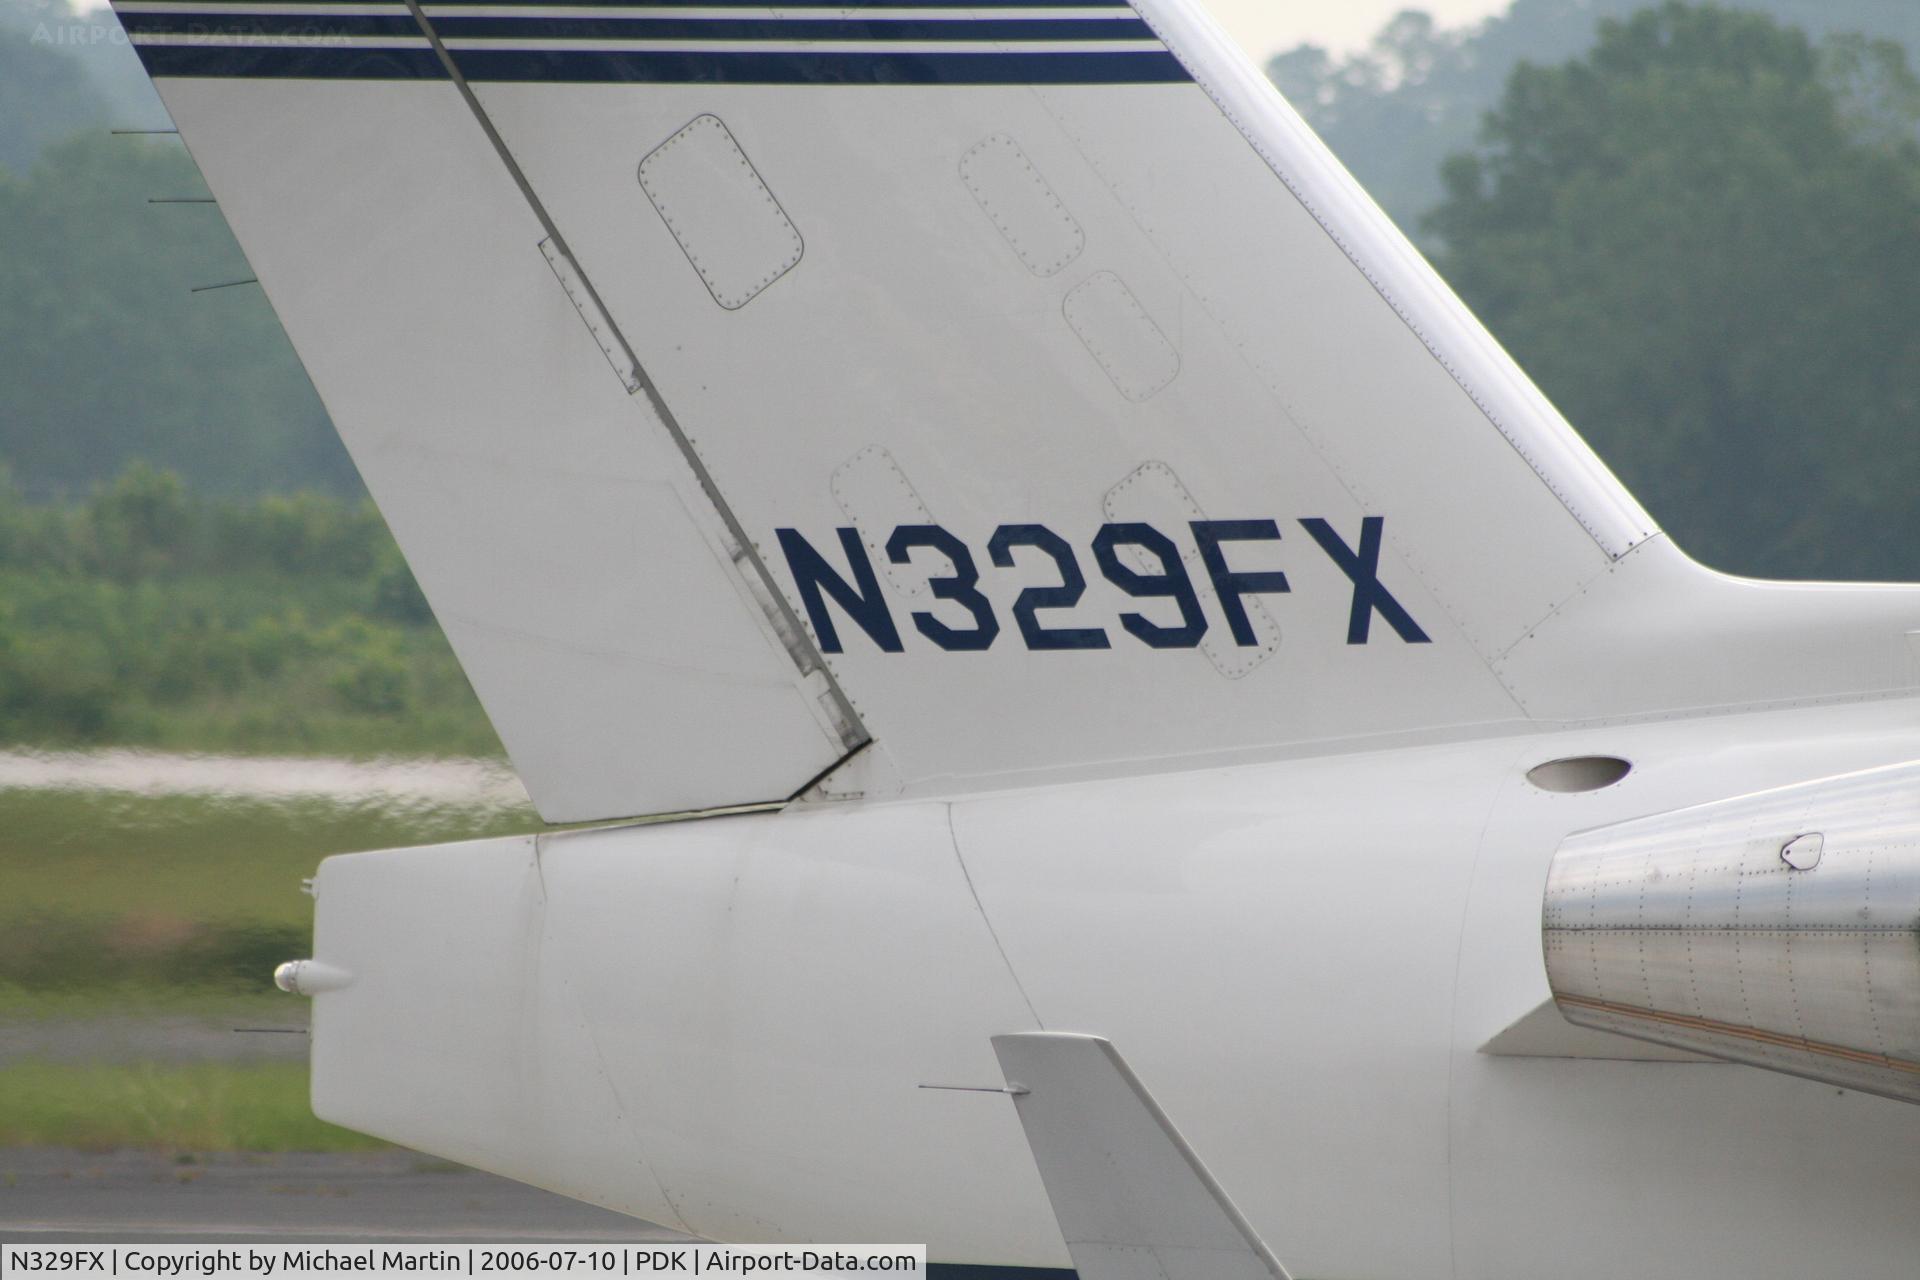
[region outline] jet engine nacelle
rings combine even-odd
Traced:
[[[1562,1015],[1573,1023],[1902,1100],[1920,1103],[1920,762],[1800,784],[1577,833],[1563,841],[1551,866],[1545,897],[1544,944],[1551,988]]]

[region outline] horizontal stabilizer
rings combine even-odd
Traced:
[[[1080,1280],[1288,1280],[1288,1274],[1108,1040],[1086,1035],[1033,1032],[995,1036],[993,1045]]]

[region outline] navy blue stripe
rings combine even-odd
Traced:
[[[895,40],[1027,42],[1056,41],[1155,40],[1152,29],[1138,19],[933,20],[802,19],[446,18],[434,19],[435,28],[442,37],[522,39]],[[273,35],[421,35],[411,15],[295,15],[181,10],[161,13],[133,12],[121,16],[128,32]]]
[[[272,48],[195,45],[135,45],[148,72],[151,76],[301,79],[419,80],[447,78],[444,68],[432,49],[404,50],[362,49],[323,46]]]
[[[1162,50],[1105,53],[1016,51],[971,53],[849,52],[568,52],[488,49],[456,51],[453,56],[464,75],[475,81],[581,83],[707,83],[865,85],[1183,84],[1191,79],[1172,54]],[[150,44],[136,46],[150,74],[158,76],[335,79],[439,79],[445,74],[432,50],[378,50],[317,44],[284,48]]]
[[[1137,19],[1000,20],[726,19],[670,19],[464,18],[432,18],[435,29],[442,37],[512,38],[781,40],[1095,41],[1100,40],[1154,40],[1152,29]]]
[[[602,83],[680,83],[970,85],[1167,83],[1191,79],[1176,59],[1163,49],[1132,52],[1046,52],[918,53],[881,50],[849,52],[722,52],[466,50],[451,54],[463,75],[471,81]]]
[[[140,13],[121,14],[122,26],[131,33],[309,36],[423,36],[415,19],[406,13],[390,16],[305,15],[255,15],[232,13]]]

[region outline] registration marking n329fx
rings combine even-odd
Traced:
[[[1166,601],[1154,617],[1135,611],[1117,612],[1118,627],[1133,641],[1152,649],[1196,649],[1212,625],[1181,546],[1173,536],[1146,522],[1111,522],[1101,525],[1087,549],[1101,577],[1132,599]],[[825,653],[845,652],[835,608],[884,653],[905,652],[901,629],[879,586],[878,576],[857,528],[837,527],[838,557],[793,527],[775,531],[801,603]],[[1030,651],[1098,651],[1113,649],[1117,639],[1106,626],[1067,625],[1041,615],[1077,606],[1087,590],[1087,577],[1074,544],[1044,524],[1020,523],[998,525],[984,547],[992,569],[1051,568],[1052,584],[1023,586],[1009,609],[1020,644]],[[883,547],[890,564],[926,566],[932,596],[950,605],[945,618],[929,610],[913,610],[908,618],[917,633],[945,652],[976,652],[991,649],[1003,633],[1002,620],[982,586],[982,571],[969,544],[939,524],[895,526]],[[1191,543],[1235,645],[1256,648],[1261,642],[1247,608],[1248,598],[1292,593],[1288,575],[1258,545],[1282,541],[1281,528],[1274,519],[1192,520],[1178,534]],[[1351,588],[1345,642],[1351,646],[1371,643],[1376,615],[1402,643],[1429,644],[1431,638],[1378,577],[1385,518],[1367,515],[1351,545],[1325,518],[1307,517],[1297,521],[1313,543],[1344,575]],[[1144,570],[1133,565],[1154,562],[1158,569]]]

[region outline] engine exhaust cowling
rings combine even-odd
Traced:
[[[1561,1014],[1572,1023],[1911,1102],[1920,1102],[1920,761],[1811,782],[1594,829],[1567,837],[1554,856],[1546,890],[1543,929],[1548,981]]]

